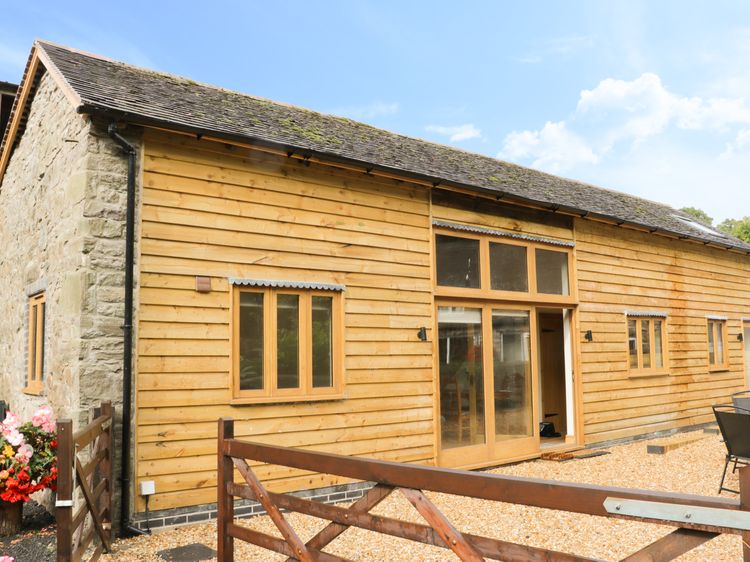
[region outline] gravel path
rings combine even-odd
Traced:
[[[427,493],[459,530],[524,544],[608,560],[620,559],[671,531],[672,527],[646,524],[438,494]],[[662,455],[646,454],[646,441],[611,447],[609,455],[561,462],[537,460],[491,470],[492,473],[716,496],[725,453],[724,446],[718,435],[705,434],[705,438]],[[430,561],[457,560],[450,551],[351,528],[325,550],[330,553],[361,561]],[[101,560],[117,560],[163,562],[158,551],[192,543],[201,543],[216,549],[216,533],[214,523],[183,527],[154,535],[117,542],[115,552]],[[732,561],[741,557],[741,544],[738,536],[722,535],[678,559],[684,561]],[[410,504],[397,492],[372,511],[377,514],[418,522],[423,521]],[[236,541],[236,561],[268,562],[285,559],[279,555]],[[285,515],[303,540],[307,540],[327,523],[320,520],[293,513]],[[241,524],[280,537],[267,516],[243,520]],[[729,487],[737,486],[736,476],[729,476]],[[671,439],[680,439],[688,434],[681,434]]]

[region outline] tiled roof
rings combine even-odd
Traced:
[[[37,46],[79,99],[78,112],[96,114],[144,125],[157,125],[172,129],[265,145],[318,157],[358,164],[387,172],[417,177],[436,183],[445,183],[521,201],[531,202],[552,210],[562,210],[644,227],[655,232],[664,232],[750,253],[750,244],[737,239],[697,228],[675,217],[684,214],[668,206],[626,194],[559,177],[489,157],[382,130],[361,123],[199,83],[172,75],[147,70],[44,42],[38,42]]]

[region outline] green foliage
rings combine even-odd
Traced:
[[[713,225],[713,218],[709,216],[706,212],[700,209],[693,207],[684,207],[679,210],[690,215],[695,218],[699,221],[709,226]]]
[[[717,228],[722,232],[750,243],[750,216],[746,216],[740,219],[727,219],[720,223]]]

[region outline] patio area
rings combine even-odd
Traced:
[[[673,527],[632,522],[466,498],[426,492],[430,498],[460,531],[606,560],[619,560],[671,531]],[[607,448],[609,454],[560,462],[536,460],[498,468],[488,472],[555,480],[716,496],[723,467],[726,450],[720,436],[699,430],[670,437],[667,442],[695,436],[697,440],[664,454],[649,454],[646,447],[656,440],[636,442]],[[351,528],[328,547],[325,551],[354,560],[371,561],[413,560],[432,561],[457,559],[450,551]],[[181,546],[199,544],[216,550],[216,528],[214,523],[181,527],[156,534],[117,542],[113,554],[104,556],[102,560],[136,560],[140,561],[187,560],[164,552]],[[696,561],[729,561],[741,558],[741,544],[739,536],[721,535],[678,559]],[[402,495],[394,494],[374,509],[371,513],[422,523],[421,517]],[[251,562],[285,560],[283,556],[235,540],[236,559]],[[311,538],[326,522],[296,513],[285,515],[303,540]],[[276,536],[280,536],[267,516],[242,520],[242,524]],[[729,472],[727,486],[737,488],[737,478]],[[735,498],[735,494],[724,492],[721,496]]]

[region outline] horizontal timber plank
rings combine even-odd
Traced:
[[[429,277],[421,278],[403,277],[392,274],[381,274],[368,272],[316,271],[312,272],[306,269],[281,268],[264,264],[249,264],[227,263],[199,259],[195,257],[153,256],[146,254],[141,257],[141,271],[155,273],[233,277],[238,278],[277,279],[293,281],[311,281],[337,284],[373,287],[378,288],[388,288],[400,290],[432,291]]]
[[[238,435],[249,437],[255,434],[278,434],[327,430],[337,430],[379,425],[396,424],[432,420],[432,407],[422,407],[412,409],[365,412],[354,412],[342,414],[330,414],[322,416],[297,416],[292,412],[283,417],[245,420],[235,422],[235,430]],[[173,424],[138,426],[137,433],[139,443],[156,442],[190,439],[215,439],[217,436],[216,421]]]
[[[433,401],[432,396],[418,395],[407,399],[399,398],[362,399],[358,400],[339,400],[314,402],[244,406],[231,406],[225,405],[149,408],[139,408],[137,419],[138,425],[179,423],[209,421],[213,421],[223,416],[232,416],[235,420],[248,419],[258,419],[272,417],[281,417],[285,415],[304,416],[319,416],[357,412],[366,412],[432,407]]]
[[[403,437],[418,435],[433,434],[433,424],[431,420],[419,420],[379,425],[331,429],[316,429],[312,430],[265,434],[255,430],[249,435],[236,437],[241,438],[246,437],[258,442],[275,444],[288,447],[302,447],[309,448],[314,446],[374,439],[390,438],[401,443]],[[216,438],[206,439],[193,439],[174,441],[159,441],[140,444],[138,448],[138,461],[207,455],[216,453]]]
[[[298,252],[335,259],[340,258],[349,258],[426,266],[431,265],[427,254],[394,249],[355,245],[351,242],[334,242],[320,241],[314,238],[300,239],[270,235],[260,232],[232,231],[182,225],[168,224],[146,221],[142,223],[142,238],[166,241],[182,241],[197,244],[211,244],[228,247],[251,248],[258,250]]]
[[[348,441],[344,443],[328,443],[305,447],[309,450],[359,456],[370,456],[374,454],[397,449],[407,449],[433,446],[433,435],[431,431],[430,433],[405,436],[397,439],[390,437]],[[216,453],[198,456],[175,457],[138,462],[138,476],[151,476],[211,469],[214,465],[211,460],[216,460]]]
[[[294,222],[291,217],[282,216],[278,218],[248,215],[228,214],[195,208],[187,209],[151,205],[142,207],[141,220],[157,223],[198,227],[219,231],[258,232],[280,237],[303,240],[311,239],[335,243],[348,243],[367,248],[389,249],[429,254],[429,239],[419,239],[403,238],[400,231],[391,235],[380,232],[373,233],[365,230],[338,229],[335,224],[318,221]]]

